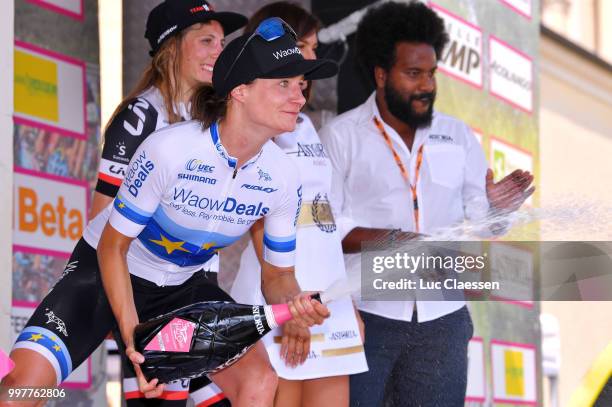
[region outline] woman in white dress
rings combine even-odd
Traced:
[[[294,324],[290,324],[267,335],[264,340],[271,362],[279,377],[279,384],[275,400],[275,406],[319,406],[324,405],[349,406],[349,375],[366,371],[367,367],[362,344],[362,323],[355,311],[351,300],[349,296],[328,304],[332,316],[321,326],[311,329],[311,342],[291,340],[291,331],[303,329]],[[346,276],[340,237],[335,225],[328,199],[331,185],[331,164],[317,133],[309,118],[305,114],[300,113],[295,131],[278,136],[273,140],[298,166],[302,184],[302,208],[297,218],[296,277],[302,289],[310,291],[323,291],[333,282]],[[311,14],[297,5],[285,2],[268,4],[253,15],[244,31],[250,32],[263,20],[271,16],[280,17],[293,27],[298,36],[298,46],[305,59],[314,59],[320,22]],[[239,302],[258,304],[266,303],[261,291],[260,273],[253,272],[262,264],[263,227],[259,222],[251,228],[251,240],[242,255],[239,271],[230,294]],[[265,193],[266,179],[261,178],[262,193]],[[304,92],[307,96],[310,92],[310,83]]]

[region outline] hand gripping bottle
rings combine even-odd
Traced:
[[[145,360],[140,366],[147,380],[158,378],[160,383],[166,383],[177,379],[198,377],[205,374],[214,373],[234,363],[252,346],[268,332],[293,318],[287,304],[260,306],[217,301],[213,302],[204,301],[187,306],[140,324],[134,329],[135,349],[145,356]],[[320,300],[317,294],[312,297]]]

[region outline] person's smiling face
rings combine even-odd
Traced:
[[[188,86],[192,88],[203,82],[209,83],[212,82],[212,74],[214,65],[223,48],[225,39],[222,25],[216,21],[212,20],[205,23],[196,24],[186,30],[181,40],[180,65],[180,79],[186,82]]]
[[[257,79],[248,85],[248,95],[245,101],[245,106],[251,121],[260,126],[268,128],[277,134],[294,131],[296,124],[298,115],[306,101],[302,93],[302,87],[305,81],[301,75],[296,77],[279,79]]]

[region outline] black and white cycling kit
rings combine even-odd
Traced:
[[[195,289],[202,266],[220,249],[239,239],[255,221],[264,217],[264,259],[271,264],[280,267],[294,266],[296,220],[301,202],[301,188],[295,164],[273,142],[267,142],[256,156],[238,168],[236,159],[230,156],[222,145],[216,124],[203,131],[199,122],[190,121],[169,126],[151,135],[136,150],[125,170],[125,177],[115,200],[88,225],[69,262],[72,266],[41,303],[18,338],[14,348],[27,348],[39,352],[54,366],[59,384],[93,351],[116,324],[101,284],[95,249],[107,220],[112,227],[126,236],[134,238],[127,253],[128,268],[131,275],[136,306],[140,319],[144,320],[195,301],[230,298],[219,289],[214,294],[210,292],[211,284],[202,290]],[[144,300],[146,293],[157,291],[163,306],[145,311],[151,304]],[[164,297],[175,299],[163,301]]]
[[[140,144],[153,132],[169,125],[168,116],[161,93],[157,88],[151,87],[130,102],[123,110],[119,111],[109,124],[104,134],[104,144],[99,169],[96,191],[113,198],[115,197],[125,176],[128,164]],[[182,118],[189,121],[190,115],[181,103],[176,109]]]

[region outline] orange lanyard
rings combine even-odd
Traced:
[[[402,176],[410,188],[412,195],[416,232],[419,233],[419,212],[417,191],[417,187],[423,156],[423,146],[422,144],[418,150],[415,171],[414,185],[411,184],[409,174],[400,157],[393,146],[392,141],[378,118],[374,117],[374,122],[390,149]]]

